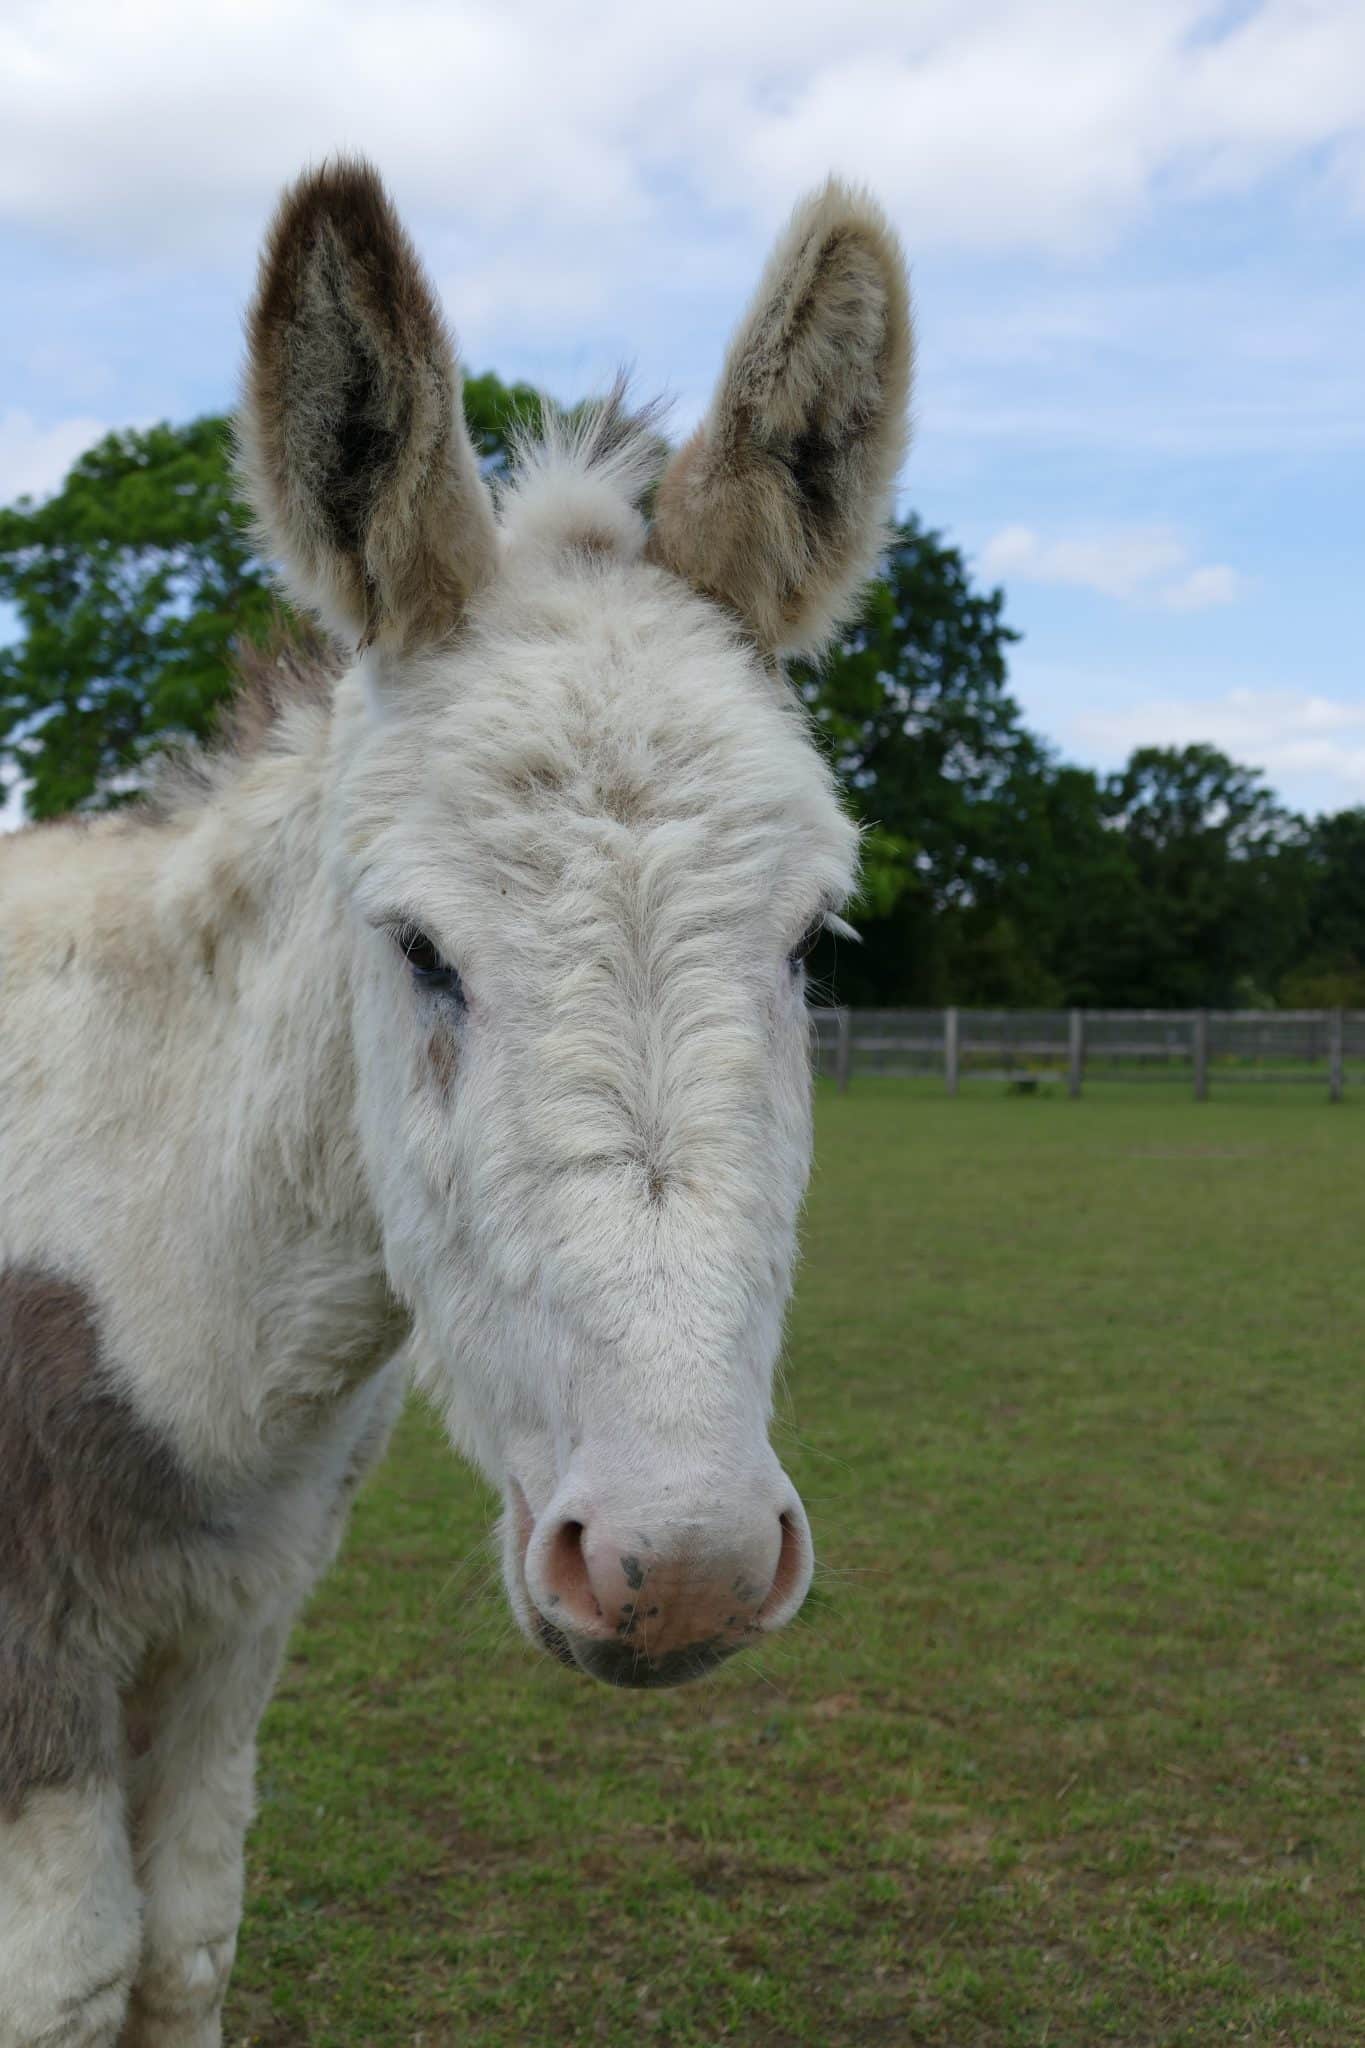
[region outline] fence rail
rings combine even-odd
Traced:
[[[1347,1085],[1365,1084],[1365,1010],[1288,1011],[1152,1010],[989,1010],[949,1008],[932,1010],[816,1009],[812,1011],[819,1069],[846,1091],[857,1074],[879,1073],[942,1079],[948,1093],[956,1095],[967,1082],[1005,1081],[1029,1091],[1055,1083],[1077,1097],[1086,1084],[1112,1080],[1184,1083],[1203,1101],[1213,1084],[1300,1083],[1323,1087],[1332,1101],[1342,1101]]]

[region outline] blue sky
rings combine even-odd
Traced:
[[[643,391],[667,390],[679,428],[696,416],[769,239],[797,195],[832,169],[870,182],[894,217],[910,254],[920,336],[916,434],[902,500],[965,547],[983,578],[1003,581],[1021,641],[1011,672],[1030,721],[1071,757],[1110,766],[1134,744],[1208,738],[1262,768],[1287,799],[1312,810],[1365,800],[1365,0],[842,0],[696,0],[684,14],[641,0],[584,14],[538,0],[378,6],[254,0],[196,10],[139,0],[106,10],[62,0],[15,0],[0,23],[0,500],[54,486],[70,458],[107,426],[177,417],[230,402],[256,243],[276,189],[303,163],[339,147],[365,148],[383,169],[440,285],[468,361],[576,398],[628,360]]]

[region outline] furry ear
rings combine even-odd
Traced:
[[[651,556],[739,614],[768,651],[815,653],[852,608],[883,544],[894,479],[906,447],[912,339],[905,261],[893,229],[870,195],[833,180],[799,207],[771,256],[752,306],[731,344],[721,381],[704,424],[676,456],[658,488]]]
[[[410,647],[433,641],[453,626],[472,591],[491,574],[495,550],[493,511],[462,414],[461,383],[450,340],[427,279],[375,171],[361,160],[338,160],[302,177],[284,196],[269,230],[248,322],[248,366],[237,426],[239,463],[267,551],[284,564],[288,586],[334,630],[361,642]]]

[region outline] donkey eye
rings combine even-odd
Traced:
[[[461,978],[457,969],[443,957],[430,937],[416,925],[407,925],[395,930],[393,936],[411,971],[414,981],[425,989],[448,996],[463,1006],[465,1000]]]
[[[823,916],[813,921],[797,944],[788,955],[788,962],[794,973],[800,968],[813,951],[824,930],[824,921]]]

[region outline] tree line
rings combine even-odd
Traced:
[[[793,675],[866,836],[860,946],[824,942],[810,965],[817,980],[848,1003],[1034,1006],[1365,1006],[1365,807],[1309,820],[1280,805],[1259,774],[1209,746],[1137,749],[1121,770],[1104,775],[1064,761],[1028,728],[1010,691],[1004,593],[975,587],[960,551],[912,516],[900,523],[860,618],[819,667],[798,666]],[[228,421],[216,417],[111,435],[79,460],[55,496],[0,511],[0,598],[15,609],[19,632],[0,648],[0,776],[24,781],[26,814],[37,819],[119,803],[137,791],[142,763],[169,740],[208,738],[231,681],[232,644],[270,631],[279,607],[233,486]],[[466,381],[466,411],[485,464],[496,473],[518,423],[535,424],[536,395],[490,375]]]

